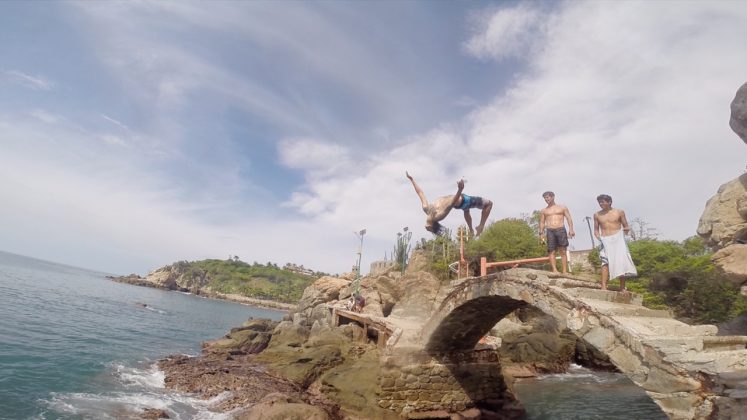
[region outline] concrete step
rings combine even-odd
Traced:
[[[639,305],[613,302],[593,299],[594,298],[579,298],[580,301],[592,308],[593,312],[603,315],[615,317],[635,317],[658,318],[672,318],[671,312],[667,310],[660,310],[650,309]]]
[[[689,325],[671,318],[659,317],[625,316],[616,316],[614,318],[624,329],[637,336],[647,340],[650,338],[663,340],[694,339],[702,340],[703,336],[715,336],[718,331],[717,327],[713,325]]]
[[[718,351],[739,350],[747,348],[747,336],[705,336],[703,339],[703,347],[704,351]]]
[[[567,293],[577,298],[590,299],[609,302],[635,305],[642,306],[642,296],[638,294],[627,292],[620,292],[608,290],[604,290],[589,288],[578,287],[576,288],[570,288],[563,290]]]

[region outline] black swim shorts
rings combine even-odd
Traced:
[[[566,248],[569,244],[567,234],[565,227],[555,228],[556,229],[546,228],[546,235],[548,252],[552,252],[559,248]]]

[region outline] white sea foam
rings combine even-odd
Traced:
[[[137,386],[152,389],[165,388],[165,376],[164,372],[159,370],[156,363],[145,369],[141,369],[120,364],[112,364],[114,375],[118,378],[120,382],[126,386]]]
[[[58,415],[100,419],[104,420],[115,419],[140,419],[145,409],[156,409],[165,411],[172,419],[183,420],[226,420],[231,418],[231,413],[219,413],[211,411],[213,407],[230,397],[230,392],[224,392],[213,398],[206,400],[193,395],[167,390],[164,383],[164,372],[160,371],[155,363],[145,368],[134,367],[119,363],[110,363],[109,368],[113,377],[120,385],[120,390],[100,393],[52,393],[49,399],[40,402]]]
[[[103,394],[85,393],[75,393],[53,394],[49,400],[43,401],[48,408],[61,415],[72,415],[87,418],[93,418],[105,420],[112,419],[137,419],[142,418],[142,413],[147,409],[164,410],[172,419],[183,420],[226,420],[230,418],[230,413],[219,413],[209,410],[214,405],[231,395],[224,393],[209,400],[203,400],[190,395],[173,392],[142,392],[132,393],[112,392]]]

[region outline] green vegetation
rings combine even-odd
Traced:
[[[637,266],[639,277],[626,281],[626,286],[632,291],[643,295],[645,306],[658,309],[670,308],[678,318],[690,320],[694,323],[719,323],[727,321],[747,311],[747,301],[725,277],[723,273],[711,261],[711,253],[699,237],[691,237],[681,242],[647,239],[630,242],[629,246],[632,258]],[[596,268],[600,265],[598,253],[595,249],[589,256],[590,261]]]
[[[449,229],[445,229],[443,234],[427,241],[423,238],[416,246],[416,250],[421,250],[425,252],[428,261],[427,270],[442,280],[448,280],[450,276],[449,264],[459,260],[459,243],[452,239],[452,234]]]
[[[482,234],[477,239],[467,242],[466,253],[470,259],[478,259],[482,257],[487,257],[489,261],[500,261],[539,257],[545,256],[547,252],[546,248],[540,241],[535,229],[525,220],[521,219],[507,218],[495,222],[488,226]]]
[[[535,227],[531,225],[529,218],[524,219],[506,218],[488,225],[479,238],[468,241],[465,245],[465,259],[469,262],[472,272],[479,272],[479,261],[481,257],[486,257],[489,261],[508,260],[546,256],[546,248],[540,241]],[[442,280],[450,278],[449,264],[459,260],[459,241],[452,238],[451,232],[447,230],[444,234],[428,241],[422,240],[415,248],[425,251],[428,258],[428,270]]]
[[[249,297],[291,303],[299,300],[305,288],[324,273],[315,272],[290,264],[280,269],[276,264],[269,262],[264,265],[257,263],[249,264],[236,259],[220,260],[213,259],[191,262],[180,262],[186,270],[184,276],[195,278],[205,276],[207,280],[207,286],[216,291],[228,294],[237,294]]]
[[[651,236],[642,235],[645,239],[629,242],[630,251],[638,270],[639,277],[625,282],[628,289],[643,296],[644,305],[651,308],[672,310],[678,318],[694,323],[720,323],[725,322],[747,311],[747,299],[728,281],[723,273],[711,261],[712,252],[699,237],[692,237],[680,242],[658,240]],[[479,259],[484,256],[490,261],[497,261],[546,256],[546,249],[539,239],[537,229],[537,213],[519,219],[509,218],[497,221],[488,226],[479,238],[466,242],[465,258],[470,264],[473,274],[479,272]],[[417,244],[416,248],[425,252],[428,260],[427,270],[443,280],[454,277],[448,265],[459,260],[459,244],[448,230],[444,235]],[[593,249],[589,256],[589,261],[598,270],[600,266],[598,251]],[[578,272],[579,267],[573,266],[573,273]],[[548,269],[547,264],[542,264],[543,268]]]

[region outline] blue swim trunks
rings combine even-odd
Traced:
[[[455,208],[462,210],[466,210],[474,208],[481,209],[484,207],[483,197],[474,196],[470,196],[466,194],[462,194],[462,202],[460,206],[455,206]]]

